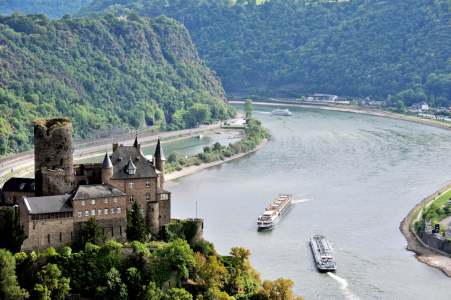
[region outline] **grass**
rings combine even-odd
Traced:
[[[440,207],[444,205],[451,197],[451,190],[446,193],[439,196],[433,203]]]

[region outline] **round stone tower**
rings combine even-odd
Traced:
[[[73,168],[72,130],[72,124],[70,118],[56,117],[57,118],[39,119],[34,121],[35,159],[35,186],[36,196],[44,196],[68,193],[75,187]],[[46,177],[44,181],[43,175]]]
[[[158,234],[160,229],[159,224],[159,218],[160,216],[159,203],[156,201],[152,202],[148,202],[147,205],[147,210],[148,208],[147,215],[147,221],[149,229],[152,234]]]
[[[192,223],[196,225],[197,227],[197,231],[193,238],[188,242],[192,243],[196,242],[198,240],[203,238],[204,219],[196,218],[188,218],[186,219],[187,223]]]

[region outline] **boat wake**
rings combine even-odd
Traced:
[[[348,282],[344,279],[330,272],[326,273],[340,284],[340,287],[343,292],[343,293],[347,300],[348,299],[353,300],[360,299],[360,298],[351,292],[348,288]]]
[[[310,199],[300,199],[298,200],[293,200],[292,202],[293,204],[305,202],[312,200]]]
[[[255,113],[268,114],[272,114],[270,112],[256,111],[252,111]]]

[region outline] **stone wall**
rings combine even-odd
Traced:
[[[81,184],[86,184],[87,181],[89,185],[90,184],[101,184],[101,170],[100,168],[101,164],[99,163],[88,163],[84,164],[74,164],[73,168],[74,168],[75,187]]]
[[[160,229],[162,225],[167,224],[171,222],[171,203],[170,198],[167,200],[160,200],[159,203],[159,211]]]
[[[126,214],[126,196],[118,196],[116,197],[105,197],[89,199],[79,200],[72,200],[72,204],[74,211],[74,218],[75,222],[86,222],[89,218],[93,217],[99,221],[106,219],[118,218],[120,219],[125,218]],[[117,210],[120,208],[120,211]]]
[[[19,204],[19,201],[21,197],[34,197],[36,193],[32,192],[28,192],[10,191],[3,191],[3,193],[0,204],[6,204],[8,205]],[[8,200],[9,197],[9,202]]]
[[[433,235],[426,232],[424,232],[422,238],[423,243],[428,246],[435,249],[451,254],[451,249],[450,244],[445,244],[442,239],[439,238]]]
[[[108,240],[113,239],[119,242],[126,242],[126,234],[125,230],[126,222],[126,216],[124,211],[123,218],[98,219],[100,226],[101,227],[105,236],[106,236]],[[82,229],[86,224],[86,222],[74,222],[74,236],[78,242],[80,238],[80,233]]]

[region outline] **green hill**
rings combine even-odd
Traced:
[[[224,91],[219,80],[199,58],[188,31],[173,20],[162,16],[155,19],[141,18],[130,13],[128,20],[120,20],[111,14],[95,20],[87,17],[72,19],[66,17],[51,21],[43,14],[30,14],[25,16],[19,12],[9,16],[0,16],[0,155],[31,149],[33,130],[31,121],[41,117],[68,116],[73,120],[75,141],[132,130],[144,125],[157,124],[168,130],[194,126],[198,122],[207,122],[212,119],[224,119],[234,114],[234,109],[225,105]],[[177,124],[170,123],[171,115],[177,111]]]
[[[4,15],[10,15],[14,12],[18,12],[19,11],[25,14],[34,13],[42,13],[46,15],[51,19],[55,18],[59,18],[68,13],[70,14],[74,12],[84,5],[88,4],[92,0],[56,0],[58,1],[52,0],[0,0],[0,13]]]
[[[451,69],[450,6],[448,1],[434,0],[399,1],[355,0],[339,2],[321,2],[301,0],[270,0],[256,6],[255,1],[205,0],[95,0],[78,11],[77,15],[99,16],[107,12],[122,13],[133,10],[144,16],[157,16],[162,14],[183,22],[191,35],[201,58],[205,60],[208,66],[216,71],[227,92],[241,91],[271,95],[283,94],[297,96],[318,92],[355,96],[369,96],[376,99],[402,100],[407,104],[425,100],[431,105],[450,106],[451,92]]]

